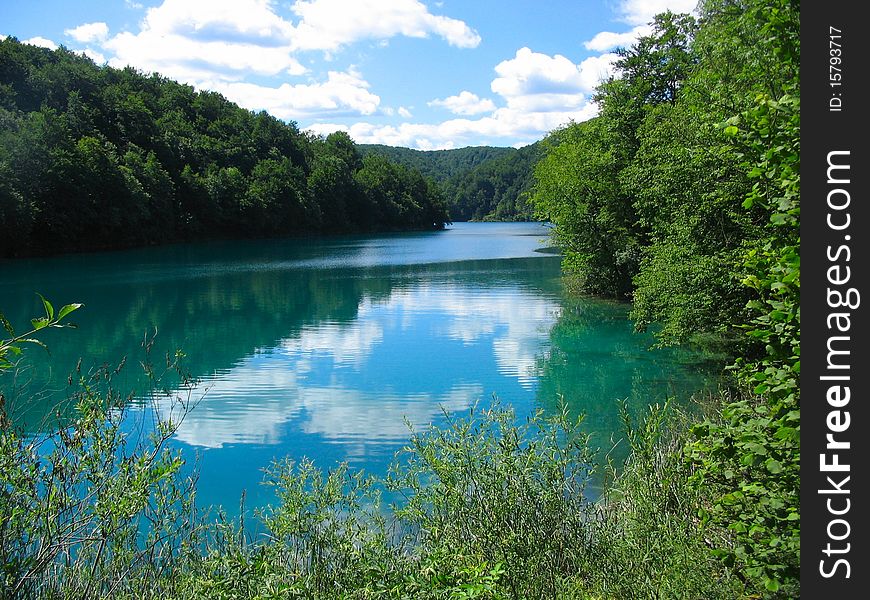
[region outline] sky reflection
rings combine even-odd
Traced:
[[[421,281],[393,289],[385,299],[363,298],[358,307],[356,319],[347,322],[327,321],[309,325],[270,348],[262,348],[226,370],[203,378],[192,394],[197,401],[195,409],[187,415],[176,434],[176,441],[191,446],[214,449],[243,444],[281,445],[289,438],[307,437],[305,444],[315,455],[319,444],[338,444],[344,446],[345,459],[353,461],[370,455],[369,446],[398,445],[408,438],[409,426],[418,430],[438,421],[444,412],[460,413],[491,394],[533,389],[550,328],[560,313],[558,300],[514,285],[480,288],[447,281]]]

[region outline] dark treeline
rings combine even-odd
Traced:
[[[498,147],[471,147],[446,150],[424,151],[378,145],[360,145],[364,154],[379,154],[407,166],[416,168],[440,183],[449,206],[451,220],[456,221],[509,221],[530,220],[534,217],[532,207],[528,200],[534,172],[534,166],[541,156],[542,148],[539,142],[518,149]]]
[[[442,227],[449,217],[439,188],[415,170],[377,156],[363,156],[348,135],[338,132],[320,139],[266,114],[248,112],[214,92],[201,92],[155,74],[147,76],[131,68],[97,67],[91,60],[62,48],[53,52],[7,38],[0,42],[0,256],[131,246],[203,237],[224,237]]]
[[[704,522],[721,526],[728,534],[714,550],[745,579],[780,597],[794,597],[798,575],[799,541],[799,332],[800,322],[799,195],[800,133],[799,90],[799,3],[795,0],[701,0],[696,17],[666,13],[655,17],[652,33],[618,54],[618,76],[597,88],[598,118],[561,129],[546,140],[546,157],[538,163],[533,201],[539,216],[555,223],[555,237],[565,256],[564,264],[587,292],[633,300],[632,316],[640,328],[660,323],[659,338],[665,344],[692,341],[723,348],[739,358],[734,366],[738,384],[735,398],[725,402],[717,416],[695,426],[684,451],[696,470],[694,477],[709,499],[698,507]]]
[[[418,150],[409,148],[389,146],[380,144],[359,144],[360,151],[363,155],[374,154],[385,156],[395,162],[418,169],[424,176],[432,178],[439,183],[443,183],[455,177],[463,174],[490,160],[496,159],[512,152],[512,148],[486,146],[470,147],[442,150]]]

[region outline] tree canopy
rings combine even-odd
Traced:
[[[546,154],[536,167],[533,201],[538,216],[555,224],[555,239],[565,254],[564,264],[586,291],[633,300],[632,316],[640,329],[655,324],[662,345],[691,341],[722,349],[739,358],[733,366],[742,394],[724,405],[719,415],[695,425],[684,455],[696,470],[693,478],[710,499],[699,509],[704,522],[720,526],[731,535],[712,549],[726,564],[767,595],[793,598],[799,575],[799,427],[800,319],[799,198],[800,130],[799,71],[799,3],[795,0],[702,0],[696,17],[666,13],[656,16],[650,34],[618,53],[617,75],[597,88],[598,118],[556,131],[546,142]]]

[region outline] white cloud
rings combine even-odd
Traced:
[[[641,25],[646,24],[652,21],[655,15],[669,10],[675,13],[689,13],[695,11],[699,0],[622,0],[619,11],[623,20],[632,25]]]
[[[103,48],[115,53],[109,64],[118,67],[132,65],[147,71],[154,71],[193,85],[205,80],[239,81],[251,74],[273,76],[285,73],[296,75],[305,73],[306,69],[291,53],[292,25],[274,13],[270,3],[265,0],[237,0],[233,2],[208,0],[166,0],[159,6],[148,9],[138,33],[124,32],[106,41]]]
[[[90,48],[86,48],[82,53],[93,60],[96,64],[101,65],[106,63],[107,61],[106,57],[101,53]]]
[[[462,91],[460,94],[448,97],[444,99],[437,99],[429,102],[428,106],[443,107],[455,114],[462,115],[473,115],[488,112],[492,112],[496,108],[494,103],[489,99],[481,99],[475,94],[468,91]]]
[[[631,47],[639,37],[650,34],[652,30],[649,24],[656,15],[669,10],[675,13],[689,13],[695,11],[697,4],[697,0],[621,0],[618,10],[622,21],[634,26],[632,30],[620,33],[606,31],[598,33],[590,40],[583,44],[587,49],[601,52],[619,47]]]
[[[508,109],[521,112],[544,113],[548,112],[574,114],[580,111],[585,115],[589,95],[600,82],[612,74],[612,64],[617,57],[611,54],[588,58],[578,65],[566,57],[558,54],[554,56],[534,52],[525,47],[517,51],[514,58],[499,63],[495,68],[498,77],[491,82],[491,89],[506,100]]]
[[[228,41],[241,44],[252,43],[260,46],[275,45],[287,45],[293,34],[293,26],[274,12],[272,3],[267,0],[165,0],[160,6],[148,9],[141,29],[161,35],[175,35],[206,42],[216,40]]]
[[[381,99],[368,90],[369,84],[354,71],[342,72],[329,71],[326,82],[293,85],[285,83],[277,87],[271,87],[242,82],[206,82],[201,86],[220,92],[230,100],[249,110],[264,110],[281,119],[321,118],[331,116],[371,115],[377,111]]]
[[[407,119],[412,117],[413,116],[409,109],[403,106],[400,106],[398,110],[398,114],[402,117]]]
[[[83,24],[75,28],[65,30],[64,33],[81,43],[88,43],[105,41],[108,37],[109,29],[106,23],[102,22],[95,22]]]
[[[144,31],[136,35],[125,32],[106,42],[104,47],[115,54],[109,64],[121,68],[130,64],[147,72],[159,72],[163,75],[191,84],[210,79],[220,79],[226,81],[238,81],[251,74],[274,76],[284,72],[296,75],[305,73],[306,69],[284,49],[276,47],[264,47],[251,44],[241,44],[217,40],[204,42],[170,34],[158,34],[152,31]]]
[[[578,65],[563,55],[551,56],[534,52],[528,48],[520,48],[513,58],[501,62],[494,68],[497,75],[490,88],[504,100],[505,106],[497,107],[492,100],[481,99],[467,90],[445,99],[433,100],[430,105],[444,107],[466,116],[487,112],[491,113],[478,119],[456,118],[437,123],[403,123],[396,125],[379,125],[361,122],[350,125],[322,122],[309,125],[308,130],[323,135],[339,130],[348,132],[356,142],[404,146],[423,150],[444,149],[482,143],[507,143],[511,145],[523,145],[536,141],[548,133],[571,122],[585,121],[597,114],[598,108],[590,99],[590,94],[600,82],[613,74],[613,63],[618,56],[610,53],[587,58]]]
[[[419,0],[298,0],[290,6],[271,0],[164,0],[161,4],[147,9],[137,31],[125,31],[110,37],[106,23],[87,23],[65,32],[80,43],[99,42],[100,52],[90,47],[83,52],[98,62],[120,68],[131,65],[145,72],[155,72],[198,88],[216,90],[247,109],[266,110],[281,119],[319,118],[370,115],[379,113],[380,97],[369,90],[369,84],[352,68],[331,70],[326,76],[294,84],[287,76],[300,76],[310,72],[300,60],[299,52],[321,49],[328,59],[343,46],[364,39],[384,40],[397,35],[416,37],[439,36],[454,46],[473,47],[480,43],[480,37],[462,21],[434,14]],[[251,77],[283,78],[271,84],[262,80],[254,82]],[[402,106],[397,113],[404,118],[411,118],[411,112]],[[380,113],[392,115],[395,109],[381,109]]]
[[[289,9],[299,20],[295,24],[279,14],[280,5],[272,0],[164,0],[162,4],[148,9],[139,33],[151,33],[143,41],[156,38],[183,38],[204,42],[218,40],[265,46],[281,46],[285,51],[314,50],[334,51],[345,45],[365,39],[384,41],[394,36],[427,37],[433,33],[456,47],[477,47],[481,37],[463,21],[430,13],[427,7],[418,0],[296,0]]]
[[[503,61],[494,68],[499,77],[491,83],[491,90],[508,99],[533,94],[576,94],[583,91],[583,85],[577,65],[567,58],[558,54],[552,57],[548,55],[534,52],[525,47],[518,50],[514,58]]]
[[[362,39],[385,39],[398,35],[413,37],[426,37],[431,33],[443,38],[451,45],[464,48],[476,47],[481,41],[480,36],[465,23],[459,20],[431,14],[425,4],[415,0],[299,0],[292,5],[292,11],[301,19],[294,33],[293,48],[304,49],[332,50]]]
[[[51,50],[55,50],[59,47],[55,42],[49,39],[40,36],[36,36],[29,39],[23,41],[23,43],[42,47],[47,48]]]
[[[507,143],[522,146],[538,140],[548,133],[572,121],[581,122],[594,117],[598,110],[597,105],[585,100],[574,109],[530,111],[519,108],[499,108],[492,115],[476,119],[453,119],[438,123],[402,123],[398,125],[377,125],[360,121],[350,125],[317,121],[304,129],[320,135],[326,135],[335,131],[345,131],[358,143],[371,143],[408,147],[423,150],[447,149],[471,145]]]
[[[631,47],[641,36],[649,35],[652,31],[651,27],[647,25],[640,25],[627,32],[622,33],[606,32],[601,32],[595,35],[592,40],[584,42],[584,46],[589,50],[602,52],[620,47],[627,48]]]
[[[614,64],[619,58],[617,54],[611,53],[598,56],[587,58],[580,63],[579,67],[582,81],[585,90],[592,91],[603,81],[607,80],[611,76],[615,74],[615,69]]]

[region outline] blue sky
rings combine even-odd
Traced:
[[[613,50],[643,34],[653,15],[667,9],[685,13],[695,8],[694,0],[79,0],[0,1],[0,34],[47,47],[63,46],[115,67],[131,65],[146,73],[155,72],[202,89],[211,89],[250,110],[263,110],[322,135],[338,129],[347,130],[357,142],[435,149],[478,145],[521,146],[535,141],[566,122],[587,120],[597,112],[590,98],[599,79],[612,74]]]

